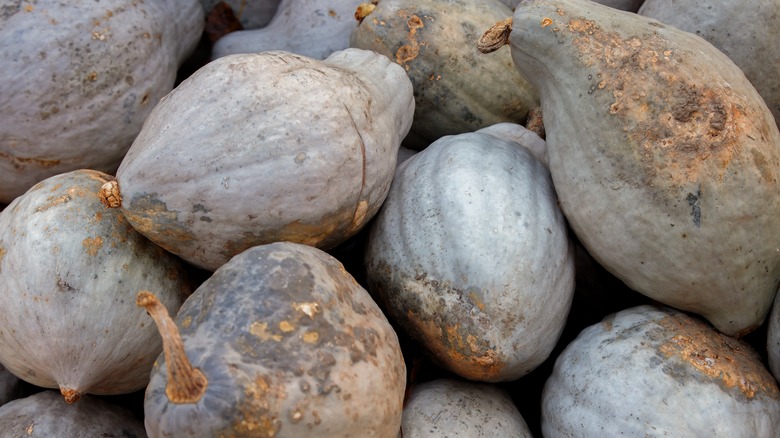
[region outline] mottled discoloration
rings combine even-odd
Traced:
[[[13,168],[20,171],[26,169],[29,165],[37,168],[48,169],[57,166],[61,163],[61,160],[56,159],[52,159],[29,157],[24,157],[16,156],[0,151],[0,160],[8,161]]]
[[[730,394],[749,400],[755,398],[757,394],[780,401],[780,391],[775,380],[762,363],[757,353],[745,342],[716,332],[702,322],[681,314],[673,314],[656,322],[663,331],[664,341],[657,348],[664,361],[664,371],[673,377],[678,374],[672,369],[676,363],[682,363],[703,380],[713,382]]]
[[[166,204],[160,200],[157,193],[145,194],[132,197],[127,207],[122,207],[123,214],[136,230],[151,240],[157,242],[162,248],[167,248],[166,241],[171,240],[175,242],[187,242],[192,241],[194,237],[190,230],[178,220],[178,212],[168,210]]]
[[[435,360],[457,373],[474,379],[487,381],[496,380],[504,368],[506,359],[488,336],[496,328],[488,313],[485,313],[485,305],[480,297],[482,292],[475,290],[462,290],[446,282],[431,278],[426,272],[418,271],[413,280],[416,286],[427,292],[417,294],[393,289],[393,285],[378,281],[372,281],[372,289],[385,301],[396,319],[409,335],[427,348]],[[384,262],[380,262],[377,269],[382,273],[382,278],[391,278],[393,269]],[[379,274],[375,271],[371,278],[379,278]]]
[[[377,422],[399,422],[405,370],[395,335],[380,310],[338,262],[313,247],[290,243],[278,243],[254,247],[236,256],[218,270],[191,297],[178,313],[177,320],[190,322],[179,326],[193,366],[202,370],[210,382],[201,402],[210,406],[213,400],[223,400],[228,392],[233,395],[229,405],[220,404],[219,411],[213,412],[219,419],[213,423],[193,424],[199,430],[212,430],[223,435],[273,436],[305,430],[324,436],[352,421],[371,425],[370,430],[382,430]],[[164,415],[178,415],[177,407],[167,404],[153,377],[148,397],[153,410],[165,409]],[[377,399],[365,406],[366,386],[374,387]],[[344,417],[344,412],[354,412],[355,418]]]
[[[627,168],[622,177],[631,185],[673,190],[693,184],[703,179],[724,178],[733,159],[744,154],[745,138],[765,139],[769,137],[764,118],[758,117],[743,97],[721,84],[704,84],[693,82],[695,78],[683,72],[691,67],[686,50],[653,33],[628,37],[601,28],[595,21],[582,18],[570,18],[559,32],[567,32],[579,54],[581,64],[595,73],[588,94],[607,93],[614,97],[607,112],[619,120],[625,135],[630,139],[625,149],[606,152]],[[763,166],[762,182],[773,185],[777,176],[770,168]]]

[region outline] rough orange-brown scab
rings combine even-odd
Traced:
[[[626,145],[631,150],[617,151],[618,155],[633,156],[635,164],[623,162],[626,166],[636,166],[625,173],[626,182],[636,186],[668,188],[689,186],[704,180],[722,180],[726,174],[731,162],[738,157],[748,156],[747,144],[765,141],[768,137],[764,120],[738,93],[733,93],[728,86],[711,81],[703,81],[690,64],[689,54],[673,45],[657,34],[625,38],[617,32],[606,32],[593,21],[580,18],[569,19],[565,29],[569,32],[583,66],[595,70],[587,94],[607,92],[612,98],[606,112],[620,120],[620,124],[630,142]],[[765,183],[774,183],[776,176],[768,165],[760,168]]]
[[[237,419],[233,422],[231,430],[226,432],[225,436],[232,436],[237,435],[241,436],[274,437],[278,434],[282,426],[282,421],[277,417],[276,413],[281,411],[279,407],[287,396],[284,387],[273,385],[270,378],[259,375],[245,386],[243,396],[237,408]]]
[[[420,43],[417,39],[417,33],[418,29],[423,28],[424,24],[418,15],[410,14],[406,10],[401,10],[397,13],[402,17],[407,19],[407,25],[409,29],[408,38],[409,43],[402,46],[396,51],[396,63],[402,66],[407,70],[409,70],[408,63],[416,58],[419,53],[420,46],[426,43]]]
[[[780,399],[780,391],[773,377],[767,370],[756,353],[746,343],[719,333],[703,323],[685,315],[675,315],[663,319],[657,322],[666,332],[673,335],[657,349],[667,359],[676,358],[692,368],[704,379],[714,382],[726,391],[737,391],[749,400],[759,395],[777,400]]]
[[[97,236],[93,238],[88,237],[82,241],[82,245],[89,256],[96,256],[98,252],[103,245],[103,237]]]

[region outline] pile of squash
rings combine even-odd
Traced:
[[[282,0],[217,2],[192,0],[64,2],[19,1],[0,7],[0,54],[0,420],[0,430],[9,436],[247,437],[656,436],[777,437],[780,433],[780,208],[780,0],[759,0],[748,6],[720,0],[591,1],[587,0]]]

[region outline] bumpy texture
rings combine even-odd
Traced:
[[[162,246],[195,265],[214,270],[239,252],[255,245],[280,241],[295,241],[328,250],[354,234],[375,214],[389,190],[399,144],[410,128],[414,105],[411,85],[403,70],[382,56],[366,50],[348,49],[334,53],[324,61],[278,51],[226,56],[213,61],[185,81],[154,109],[117,172],[124,214],[137,230]]]
[[[98,199],[98,190],[112,177],[96,171],[79,170],[47,178],[13,201],[0,215],[0,309],[0,360],[4,366],[23,379],[38,386],[60,389],[67,400],[74,401],[82,394],[118,394],[136,391],[146,386],[153,362],[162,350],[158,334],[144,312],[135,306],[135,294],[140,289],[155,290],[168,309],[175,312],[191,290],[184,265],[176,258],[146,239],[132,228],[119,211],[106,208]]]
[[[515,65],[540,90],[551,174],[567,220],[592,255],[605,267],[637,291],[672,306],[700,313],[726,334],[742,334],[757,328],[766,317],[780,281],[780,202],[780,133],[769,110],[739,68],[720,51],[696,35],[681,31],[650,19],[581,0],[559,1],[530,1],[521,2],[515,11],[510,40]]]
[[[43,0],[32,2],[4,2],[0,7],[0,38],[3,42],[0,52],[0,128],[0,202],[7,203],[47,177],[73,170],[87,168],[113,173],[157,101],[172,89],[179,65],[199,41],[203,27],[203,12],[198,0],[156,1],[104,0],[99,3],[84,0],[66,1]]]
[[[369,288],[400,327],[416,340],[445,368],[469,379],[491,382],[513,380],[527,374],[547,358],[561,333],[570,307],[574,285],[574,261],[565,221],[556,204],[556,199],[547,168],[517,143],[481,132],[443,137],[409,159],[399,168],[385,204],[371,226],[366,249],[366,274]]]
[[[717,332],[704,322],[668,307],[638,306],[619,312],[584,330],[557,358],[552,374],[546,382],[542,397],[542,431],[545,436],[694,436],[764,438],[775,437],[780,426],[780,392],[774,379],[748,344]]]
[[[276,243],[252,248],[236,256],[199,287],[181,308],[176,319],[190,362],[208,378],[207,390],[196,403],[173,404],[166,398],[165,387],[168,377],[165,360],[161,357],[153,371],[144,404],[147,430],[152,437],[262,436],[267,437],[380,437],[395,438],[400,428],[403,395],[406,381],[405,366],[396,334],[375,303],[333,257],[312,247],[291,243]]]
[[[780,37],[780,0],[754,0],[749,3],[740,3],[727,0],[692,0],[686,1],[646,0],[637,13],[702,37],[723,52],[739,66],[765,101],[775,118],[776,123],[780,124],[780,46],[777,42]]]

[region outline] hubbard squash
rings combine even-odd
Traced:
[[[780,132],[764,101],[734,62],[704,39],[649,18],[581,0],[528,0],[517,5],[512,22],[507,21],[485,33],[484,50],[501,46],[488,43],[508,39],[515,65],[540,92],[548,150],[549,166],[562,209],[573,230],[596,260],[635,290],[668,305],[701,314],[726,334],[742,335],[762,325],[780,283],[780,201]]]
[[[133,0],[77,0],[67,1],[42,0],[31,2],[3,2],[0,15],[0,77],[4,78],[0,86],[0,202],[7,203],[47,177],[78,169],[87,168],[113,173],[157,101],[172,89],[179,65],[197,45],[203,28],[203,11],[198,0],[163,0],[146,2]]]
[[[780,390],[758,355],[747,343],[720,333],[704,322],[672,308],[661,306],[643,305],[620,311],[585,329],[556,359],[553,371],[545,384],[542,396],[542,433],[547,437],[570,436],[650,436],[776,438],[780,425]]]
[[[118,187],[110,188],[130,223],[148,238],[195,265],[212,271],[240,252],[255,245],[283,240],[300,242],[328,250],[354,234],[375,214],[389,190],[399,145],[410,128],[414,105],[411,83],[401,68],[385,57],[367,50],[348,49],[334,53],[323,61],[279,51],[232,55],[214,60],[183,82],[154,109],[117,171]]]
[[[251,248],[237,255],[217,270],[184,303],[173,322],[151,293],[145,291],[138,293],[138,304],[145,307],[157,323],[165,342],[165,353],[154,366],[144,402],[146,429],[151,437],[204,437],[227,436],[298,437],[396,437],[400,429],[405,382],[405,366],[396,333],[370,296],[332,256],[313,247],[289,242],[280,242]]]
[[[0,363],[16,375],[37,386],[59,389],[70,404],[85,394],[120,394],[134,392],[146,386],[153,361],[161,353],[162,345],[153,326],[148,323],[143,312],[134,305],[135,294],[140,287],[159,290],[161,302],[172,311],[176,310],[191,290],[188,272],[182,262],[135,231],[118,210],[107,209],[99,200],[98,193],[101,186],[113,178],[98,171],[78,170],[47,178],[13,201],[0,215],[0,338]]]
[[[492,382],[514,380],[527,374],[547,358],[561,334],[570,306],[574,287],[574,254],[565,220],[558,208],[548,169],[520,144],[483,132],[475,132],[443,137],[410,158],[398,169],[385,203],[370,227],[365,254],[366,276],[369,289],[401,329],[422,346],[440,366],[468,379]]]
[[[134,416],[128,409],[93,396],[86,396],[76,405],[67,405],[56,391],[45,390],[35,394],[15,400],[0,407],[0,426],[3,436],[10,437],[44,438],[57,437],[80,438],[111,437],[134,438],[143,438],[147,437],[142,421]]]

